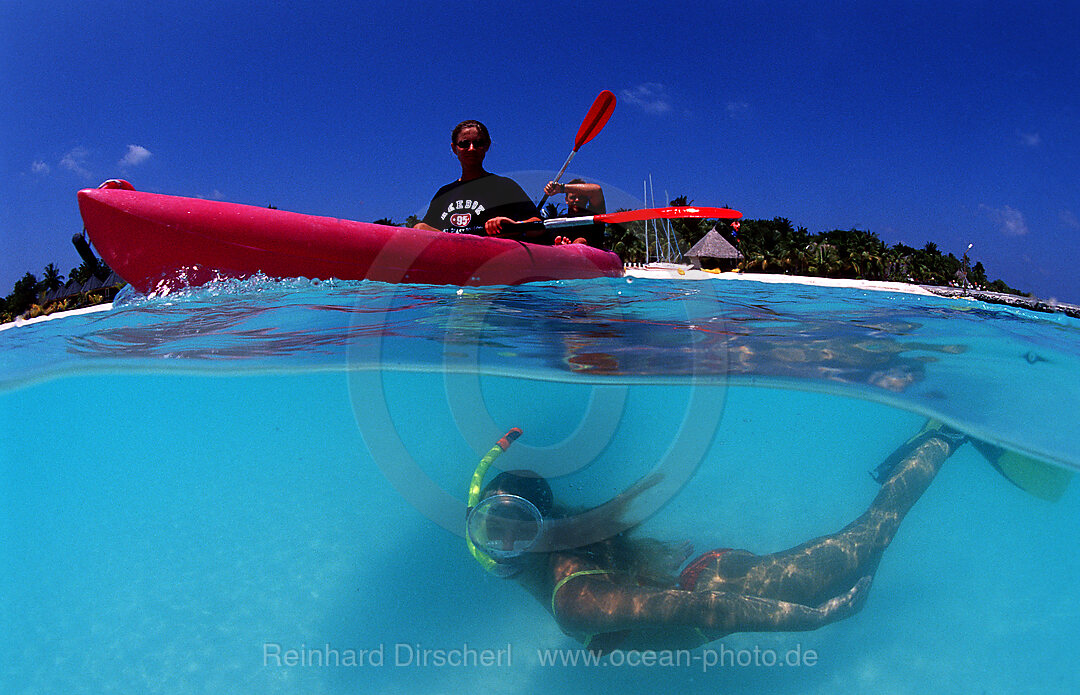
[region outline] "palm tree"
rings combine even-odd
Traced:
[[[108,272],[105,268],[104,264],[94,258],[92,263],[85,260],[80,266],[71,270],[68,276],[81,284],[85,283],[89,280],[91,276],[105,274],[106,276]]]
[[[13,315],[19,315],[25,311],[36,301],[38,292],[38,280],[32,273],[27,272],[20,280],[16,281],[12,293],[6,297],[6,310]]]
[[[637,222],[624,224],[611,224],[607,226],[606,235],[610,250],[618,254],[625,263],[637,263],[645,260],[645,249],[642,238],[639,234],[643,223]]]
[[[825,277],[835,276],[842,267],[842,259],[837,251],[837,247],[824,240],[809,243],[805,248],[808,263],[807,270],[811,275]]]
[[[45,292],[54,291],[61,287],[64,277],[53,263],[49,263],[43,270],[43,276],[39,284],[40,288]]]

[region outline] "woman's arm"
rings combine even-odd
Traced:
[[[488,236],[497,236],[503,233],[503,226],[507,223],[523,223],[541,222],[541,218],[535,216],[522,220],[515,220],[511,218],[503,216],[499,216],[485,221],[485,231]],[[527,237],[531,237],[538,236],[545,233],[545,229],[541,226],[535,229],[528,229],[523,233]]]
[[[614,582],[606,575],[590,575],[573,578],[561,588],[553,602],[556,617],[561,627],[573,631],[602,633],[625,630],[682,626],[707,630],[716,633],[813,630],[857,613],[865,599],[870,583],[870,577],[864,577],[851,590],[816,607],[726,592],[701,591],[697,592],[622,585]]]

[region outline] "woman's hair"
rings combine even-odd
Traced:
[[[551,514],[554,508],[553,492],[545,479],[532,471],[524,470],[515,470],[501,473],[491,480],[484,492],[484,497],[494,494],[512,494],[527,500],[537,507],[542,515],[547,516]]]
[[[616,535],[579,548],[563,551],[588,558],[602,567],[624,572],[638,582],[660,586],[673,586],[677,581],[675,576],[681,563],[686,559],[681,544],[669,543],[652,539],[631,537],[629,529]],[[512,494],[523,498],[534,504],[544,517],[569,517],[580,511],[556,506],[551,487],[543,477],[531,470],[516,470],[500,473],[484,488],[483,497],[499,494]]]
[[[485,125],[478,121],[474,120],[465,120],[455,126],[452,132],[452,144],[456,144],[458,136],[463,129],[470,127],[478,129],[481,137],[486,144],[491,145],[491,139],[488,131]]]
[[[610,568],[623,573],[630,578],[632,583],[663,588],[669,588],[677,585],[679,568],[687,558],[687,544],[633,536],[629,530],[610,538],[600,541],[575,551],[580,555],[587,557],[601,567]]]

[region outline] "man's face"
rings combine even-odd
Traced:
[[[588,210],[589,200],[588,195],[578,194],[580,193],[567,192],[565,197],[568,210],[572,212],[582,212]]]

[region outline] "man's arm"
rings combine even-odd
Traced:
[[[549,182],[544,189],[546,195],[550,196],[558,193],[579,195],[588,199],[588,209],[596,214],[602,214],[606,209],[606,205],[602,187],[596,184],[588,183],[564,183]]]

